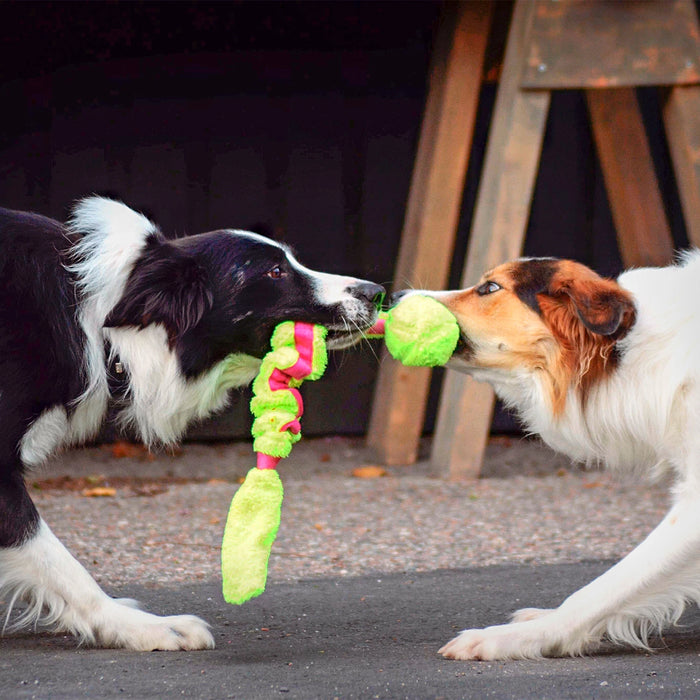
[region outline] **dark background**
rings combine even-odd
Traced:
[[[357,275],[391,285],[427,86],[429,61],[442,3],[417,2],[2,3],[0,9],[0,206],[29,209],[64,220],[73,200],[93,192],[115,196],[151,216],[168,236],[225,227],[251,228],[291,243],[305,264],[332,272]],[[570,90],[553,96],[527,238],[526,254],[573,257],[613,276],[621,267],[609,209],[581,94]],[[306,387],[305,434],[360,433],[366,430],[380,347],[376,345],[334,356],[325,381]],[[466,187],[451,286],[458,285],[511,8],[508,2],[497,4]],[[688,245],[662,126],[658,91],[646,88],[638,94],[676,245]],[[249,433],[246,392],[227,414],[190,432],[194,438],[237,437]],[[425,430],[432,431],[441,375],[436,370]],[[499,410],[493,428],[513,431],[514,423]]]

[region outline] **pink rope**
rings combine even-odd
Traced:
[[[275,368],[269,380],[269,388],[273,391],[288,389],[295,397],[297,405],[297,417],[302,417],[304,409],[302,397],[298,389],[289,387],[288,385],[291,378],[285,371]]]
[[[313,325],[308,323],[299,322],[294,324],[294,331],[295,347],[299,354],[299,357],[296,363],[290,367],[285,369],[284,372],[297,379],[303,379],[312,373],[313,350]]]
[[[281,427],[280,432],[288,430],[295,434],[299,434],[301,430],[300,419],[304,411],[304,406],[301,394],[298,389],[289,387],[289,383],[292,378],[300,380],[305,378],[311,374],[313,367],[313,347],[314,331],[312,323],[296,322],[294,326],[294,334],[295,348],[298,353],[298,359],[291,367],[282,369],[276,367],[269,378],[269,386],[272,391],[287,390],[291,391],[297,403],[297,419],[289,422]],[[257,453],[257,469],[275,469],[280,459],[262,453]]]
[[[274,457],[260,452],[256,453],[257,460],[256,467],[263,470],[270,469],[275,469],[281,458]]]
[[[385,334],[386,320],[382,318],[377,320],[375,324],[368,330],[364,333],[371,336],[375,335],[380,336],[386,335]]]

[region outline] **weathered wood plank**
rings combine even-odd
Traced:
[[[459,215],[480,89],[484,57],[493,7],[489,2],[447,3],[442,25],[433,56],[429,92],[410,189],[395,277],[395,287],[443,288],[447,282]],[[385,354],[377,382],[367,443],[375,449],[381,461],[388,464],[412,463],[416,459],[419,438],[422,430],[431,372],[427,369],[402,367]]]
[[[433,441],[431,457],[431,470],[434,476],[456,480],[477,479],[480,473],[483,459],[483,451],[491,425],[493,415],[494,397],[493,391],[489,385],[475,381],[471,377],[454,372],[443,385],[438,415],[438,430]]]
[[[555,2],[540,0],[537,4],[522,82],[523,87],[532,89],[589,88],[696,83],[700,78],[700,46],[698,42],[696,14],[693,0],[619,0],[604,2],[597,0],[566,0]]]
[[[593,132],[623,261],[628,266],[665,265],[673,258],[673,243],[654,169],[645,130],[633,87],[600,90],[587,90],[586,94]]]
[[[477,200],[462,283],[466,287],[474,284],[485,270],[521,254],[550,101],[550,93],[546,91],[521,91],[519,85],[532,15],[536,5],[528,0],[520,0],[515,7],[508,38],[502,78],[497,97]],[[481,467],[493,408],[493,393],[490,388],[449,371],[445,378],[431,458],[433,472],[445,478],[458,479],[477,478]]]
[[[689,239],[696,246],[700,247],[700,86],[685,86],[671,88],[664,109],[664,119],[669,146],[675,170],[677,183]]]

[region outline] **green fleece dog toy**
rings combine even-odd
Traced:
[[[325,339],[328,330],[321,326],[289,321],[277,326],[270,341],[272,349],[263,359],[259,373],[254,382],[251,409],[255,417],[252,429],[258,466],[251,469],[232,500],[223,536],[221,556],[224,600],[233,604],[240,604],[264,592],[271,547],[279,528],[283,489],[276,467],[280,459],[288,456],[292,447],[301,437],[299,420],[303,412],[303,403],[298,388],[305,379],[315,380],[324,374],[327,362]],[[435,366],[445,364],[454,352],[459,336],[459,328],[455,318],[445,306],[430,297],[411,295],[389,311],[381,313],[379,321],[365,334],[369,337],[383,337],[391,354],[405,365]]]
[[[255,418],[252,429],[258,466],[251,469],[232,500],[222,540],[222,574],[224,599],[231,604],[240,604],[264,591],[266,582],[268,562],[272,544],[279,528],[283,488],[276,466],[280,459],[288,456],[294,443],[301,438],[299,419],[303,412],[303,403],[298,388],[304,379],[315,380],[325,372],[327,361],[325,338],[328,330],[321,326],[289,321],[277,325],[271,340],[272,349],[263,359],[260,370],[253,384],[254,397],[251,402],[251,409]]]

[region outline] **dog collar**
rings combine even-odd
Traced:
[[[106,367],[108,386],[110,398],[114,400],[124,400],[128,392],[130,381],[129,374],[125,365],[117,353],[112,351],[112,347],[110,341],[105,339],[105,349]]]

